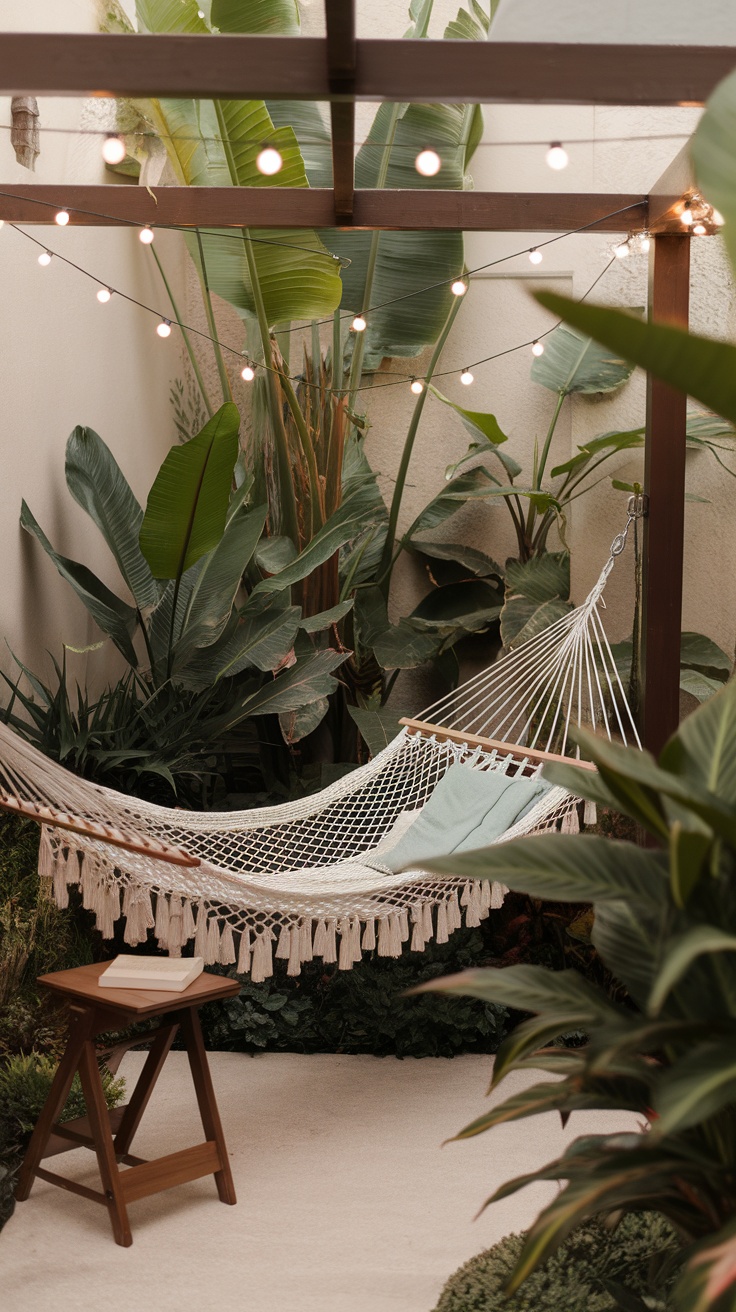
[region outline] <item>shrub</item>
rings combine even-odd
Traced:
[[[57,1064],[53,1058],[39,1052],[13,1057],[0,1068],[0,1120],[16,1128],[21,1137],[30,1134],[39,1116],[49,1092]],[[74,1078],[68,1098],[59,1120],[73,1120],[87,1113],[78,1073]],[[117,1079],[104,1066],[101,1070],[103,1089],[107,1106],[112,1109],[121,1102],[125,1092],[125,1082],[122,1077]]]
[[[519,1291],[508,1297],[502,1292],[517,1263],[526,1239],[524,1234],[511,1234],[461,1267],[447,1283],[433,1312],[564,1312],[611,1312],[620,1308],[640,1308],[642,1312],[665,1312],[674,1306],[667,1294],[676,1274],[678,1243],[670,1224],[656,1212],[625,1215],[618,1226],[612,1227],[597,1219],[579,1227],[549,1259],[529,1276]]]

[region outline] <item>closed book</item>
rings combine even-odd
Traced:
[[[202,972],[204,963],[202,957],[184,958],[175,958],[139,955],[118,955],[99,977],[98,984],[103,987],[126,989],[142,989],[151,991],[180,992],[187,988]]]

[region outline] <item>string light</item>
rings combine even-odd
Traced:
[[[164,317],[158,325],[156,330],[158,335],[162,338],[168,338],[171,334],[171,322]]]
[[[416,395],[420,395],[424,389],[424,385],[422,381],[414,377],[411,381],[410,387],[412,392]]]
[[[255,377],[255,371],[249,362],[246,363],[241,371],[241,376],[245,382],[251,382]]]
[[[717,209],[713,208],[712,213],[712,220],[715,225],[719,227],[725,225],[725,220],[723,215]]]
[[[684,204],[683,210],[681,216],[681,221],[684,226],[688,227],[692,225],[694,221],[694,217],[692,212],[691,203],[688,199]]]
[[[367,324],[366,319],[361,315],[356,315],[352,321],[351,328],[356,332],[361,332],[365,331]]]
[[[96,296],[98,301],[103,304],[110,301],[112,294],[112,290],[106,287],[101,287],[97,292]]]
[[[561,142],[557,141],[551,143],[546,155],[546,162],[549,167],[557,172],[567,167],[569,160],[569,156]]]
[[[105,163],[112,165],[116,165],[122,162],[126,154],[126,147],[123,138],[117,134],[113,133],[108,133],[104,141],[102,147],[102,156]]]
[[[415,157],[415,167],[418,173],[427,177],[433,177],[441,170],[441,159],[438,153],[432,149],[424,149]]]
[[[55,221],[58,226],[64,227],[70,222],[70,213],[65,209],[60,209],[55,215]]]
[[[458,279],[451,284],[451,292],[456,296],[461,296],[465,294],[467,290],[467,285],[465,281]]]
[[[639,245],[641,252],[645,254],[649,252],[651,247],[651,238],[650,233],[645,229],[639,236]]]
[[[542,342],[536,339],[532,344],[531,351],[532,349],[532,354],[536,357],[541,357],[544,353],[544,346]]]
[[[460,375],[460,382],[464,385],[470,385],[474,380],[474,376],[470,370],[466,368]]]
[[[48,266],[51,262],[52,257],[50,251],[44,250],[38,257],[38,264],[44,267]]]
[[[698,221],[692,228],[693,234],[700,236],[707,235],[707,229],[705,225],[702,221]]]
[[[144,244],[151,244],[154,239],[154,234],[150,225],[147,225],[141,229],[139,233],[139,240]]]
[[[274,175],[281,170],[283,163],[283,159],[279,151],[275,148],[271,146],[264,146],[259,153],[256,159],[256,166],[261,173],[268,176]]]
[[[537,248],[532,248],[529,252],[529,260],[534,265],[538,265],[542,262],[543,258],[542,252]]]
[[[627,239],[614,247],[614,255],[619,259],[627,258],[630,254],[630,249],[629,240]]]

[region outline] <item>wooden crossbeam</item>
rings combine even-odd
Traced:
[[[702,104],[720,80],[736,66],[736,48],[722,46],[628,45],[360,39],[356,43],[355,99],[399,101],[657,105]],[[6,94],[144,97],[149,96],[342,100],[346,92],[331,87],[327,38],[258,35],[115,35],[5,32],[0,39],[0,89]]]
[[[111,186],[9,185],[0,185],[0,219],[21,224],[53,225],[53,214],[63,205],[72,213],[71,226],[113,226],[121,224],[234,227],[335,227],[336,200],[332,190],[299,188],[168,187],[155,189],[155,200],[146,188],[130,185]],[[622,232],[648,224],[648,199],[640,194],[535,193],[428,190],[365,190],[354,192],[352,226],[366,229],[561,232],[591,224],[591,231]]]
[[[113,845],[127,851],[186,868],[195,868],[201,864],[200,858],[162,841],[131,833],[124,833],[115,826],[105,824],[62,811],[54,807],[24,800],[0,789],[0,809],[22,816],[39,824],[70,832],[77,833],[87,838]]]
[[[335,225],[352,225],[354,197],[355,113],[355,103],[353,98],[346,100],[333,100],[330,105]],[[353,96],[356,70],[356,33],[355,0],[325,0],[328,72],[330,90],[333,94]]]
[[[424,737],[434,737],[439,741],[449,741],[472,748],[479,747],[486,751],[497,751],[503,754],[511,755],[520,760],[527,760],[535,764],[560,763],[577,767],[584,770],[596,771],[595,765],[590,762],[534,748],[530,748],[470,733],[458,731],[407,717],[403,717],[398,722],[407,728],[410,734],[417,734]]]

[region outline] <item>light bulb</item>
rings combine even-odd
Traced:
[[[651,239],[650,235],[646,230],[639,235],[639,246],[642,253],[648,253],[651,248]]]
[[[687,202],[681,214],[681,221],[684,226],[688,227],[692,225],[694,221],[694,217],[689,202]]]
[[[245,382],[252,382],[256,373],[250,364],[246,363],[241,372],[241,376]]]
[[[360,314],[355,316],[350,327],[357,332],[364,332],[367,326],[366,319]]]
[[[712,211],[712,219],[713,223],[717,226],[722,226],[726,223],[724,217],[715,207]]]
[[[202,9],[198,9],[197,14],[200,19],[204,19],[205,15],[203,10]]]
[[[66,226],[70,220],[70,215],[68,211],[64,209],[62,209],[55,214],[55,221],[58,226]]]
[[[47,251],[43,251],[38,257],[38,261],[39,265],[46,267],[50,264],[52,258],[51,253]]]
[[[169,320],[164,318],[157,327],[156,331],[161,338],[168,338],[171,333],[171,324]]]
[[[97,299],[100,303],[106,303],[110,301],[112,293],[110,289],[102,286],[96,293]]]
[[[474,376],[469,369],[465,369],[460,376],[460,382],[464,385],[470,385],[474,380]]]
[[[542,252],[537,248],[532,248],[529,252],[529,259],[532,264],[537,265],[541,263],[543,259]]]
[[[544,354],[544,346],[542,342],[537,340],[532,343],[532,352],[535,357],[539,357]]]
[[[0,220],[0,229],[5,226],[4,225],[5,221],[1,219]]]
[[[415,395],[419,395],[424,391],[424,386],[422,382],[418,379],[414,378],[411,382],[411,390]]]
[[[426,177],[433,177],[440,171],[442,162],[438,153],[432,149],[424,149],[415,157],[415,165],[417,172]]]
[[[152,228],[148,225],[147,225],[141,229],[139,233],[139,240],[144,244],[151,244],[154,239],[154,234]]]
[[[556,171],[566,168],[569,162],[569,156],[561,142],[552,142],[546,155],[546,161],[549,167]]]
[[[628,239],[614,247],[614,255],[619,259],[627,258],[630,254],[630,248]]]
[[[456,296],[463,296],[467,290],[467,285],[462,279],[457,279],[451,285],[451,291]]]
[[[112,165],[116,165],[122,162],[126,154],[126,147],[123,139],[118,134],[110,133],[106,137],[102,147],[102,156],[105,163]]]
[[[707,229],[705,225],[702,221],[697,221],[699,222],[695,223],[692,229],[693,234],[700,236],[707,235]]]
[[[256,159],[256,165],[259,171],[264,175],[271,176],[279,172],[282,167],[283,161],[282,157],[279,151],[273,147],[266,146],[261,149]]]

